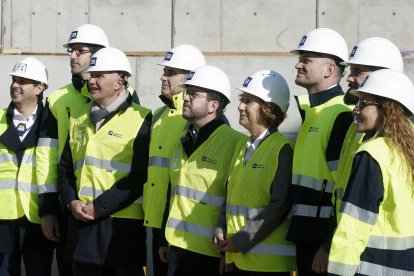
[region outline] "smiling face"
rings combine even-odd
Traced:
[[[346,80],[348,84],[349,89],[358,89],[362,84],[365,79],[371,72],[375,71],[374,69],[368,66],[356,64],[351,64],[350,67],[350,73],[347,78]]]
[[[360,97],[358,102],[354,109],[353,108],[354,121],[356,124],[356,128],[358,132],[362,133],[366,133],[376,129],[376,122],[378,118],[379,114],[379,109],[381,106],[377,99],[374,95],[366,93],[360,92]]]
[[[123,80],[119,74],[115,72],[91,72],[91,76],[89,80],[88,79],[88,84],[91,96],[96,103],[102,108],[109,106],[118,96],[122,90],[123,86]]]
[[[11,99],[14,105],[19,106],[28,105],[26,104],[33,105],[37,105],[37,97],[43,90],[43,86],[40,84],[35,84],[32,80],[16,76],[12,76],[12,82],[10,86],[10,93]]]
[[[163,70],[163,74],[160,79],[162,83],[161,92],[161,94],[165,96],[166,98],[170,99],[175,95],[181,93],[184,89],[184,88],[180,86],[184,83],[186,77],[187,71],[180,69],[165,66]]]
[[[267,127],[261,111],[261,104],[263,101],[259,98],[251,94],[243,92],[240,96],[240,103],[238,107],[239,115],[239,123],[245,128],[252,134],[257,128],[264,129]]]

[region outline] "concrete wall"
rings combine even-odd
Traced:
[[[65,54],[62,44],[66,43],[70,33],[81,24],[90,23],[98,25],[104,29],[109,38],[111,46],[119,48],[129,53],[134,75],[130,83],[138,90],[143,105],[154,109],[161,105],[159,95],[162,67],[155,65],[162,60],[162,53],[175,45],[186,43],[193,44],[205,52],[208,63],[219,67],[228,73],[234,88],[241,85],[247,75],[261,69],[272,69],[281,73],[288,81],[292,94],[302,94],[306,91],[294,84],[295,73],[294,66],[298,57],[287,54],[289,50],[296,47],[303,34],[317,27],[329,27],[335,29],[344,36],[350,48],[358,41],[371,36],[380,36],[392,39],[401,50],[414,50],[413,42],[414,25],[410,15],[414,14],[414,1],[398,0],[140,0],[0,0],[1,18],[1,44],[7,53],[11,48],[29,55],[37,55],[49,69],[50,83],[48,93],[70,81],[69,59]],[[0,56],[0,107],[6,107],[9,101],[9,89],[10,79],[7,74],[16,62],[25,57],[20,55],[4,55]],[[294,133],[299,125],[299,117],[293,101],[286,120],[282,127],[283,132]],[[235,128],[242,130],[238,125],[237,99],[238,91],[234,89],[231,103],[226,113]],[[406,72],[414,80],[414,60],[406,57]]]

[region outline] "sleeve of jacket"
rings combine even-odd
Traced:
[[[50,214],[56,214],[59,212],[59,208],[57,188],[57,178],[58,150],[58,134],[57,121],[49,109],[49,104],[47,101],[40,119],[38,143],[36,149],[36,180],[39,187],[38,206],[39,204],[39,216]]]
[[[383,200],[384,190],[381,169],[378,163],[366,152],[361,152],[355,155],[351,175],[343,199],[342,205],[340,211],[342,213],[332,241],[329,257],[329,261],[328,270],[331,275],[354,275],[360,263],[360,257],[366,247],[371,231],[377,220],[380,205]]]
[[[147,173],[149,152],[150,130],[152,118],[152,114],[150,112],[146,117],[135,139],[133,149],[134,150],[130,173],[124,178],[115,183],[112,187],[99,196],[94,201],[94,205],[101,217],[106,217],[116,212],[125,208],[143,195],[143,186],[147,180]]]
[[[73,200],[78,199],[77,193],[75,172],[74,172],[73,161],[69,144],[69,137],[68,137],[61,156],[58,166],[58,183],[57,185],[59,194],[61,198],[61,203],[64,205]]]
[[[278,167],[270,189],[271,197],[268,207],[261,211],[257,216],[253,218],[231,238],[235,243],[241,252],[245,253],[251,249],[254,246],[263,240],[279,226],[285,219],[291,207],[291,197],[289,196],[291,184],[292,174],[293,151],[290,145],[286,144],[281,150],[278,157]]]

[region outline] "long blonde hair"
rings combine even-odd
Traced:
[[[414,126],[408,117],[410,113],[406,108],[396,101],[384,98],[381,98],[381,102],[382,108],[379,108],[379,116],[376,123],[377,133],[381,133],[386,139],[391,147],[404,157],[410,171],[411,187],[414,191]]]

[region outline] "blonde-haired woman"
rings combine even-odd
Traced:
[[[288,139],[278,132],[277,128],[283,121],[288,108],[290,95],[287,83],[281,75],[274,71],[262,70],[248,77],[239,89],[243,92],[240,96],[239,114],[240,113],[239,123],[250,132],[250,139],[240,141],[234,155],[228,181],[228,190],[225,215],[221,217],[214,241],[217,248],[225,253],[226,264],[234,264],[234,275],[289,275],[295,268],[295,246],[285,239],[289,225],[289,221],[286,217],[291,207],[289,192],[291,181],[293,152],[292,146]]]
[[[354,156],[351,173],[340,210],[342,214],[332,242],[329,258],[328,273],[334,275],[414,275],[414,127],[408,118],[414,114],[414,86],[407,76],[402,73],[387,69],[383,69],[372,73],[366,78],[359,89],[351,92],[360,98],[353,112],[356,125],[358,132],[365,133],[364,140]]]

